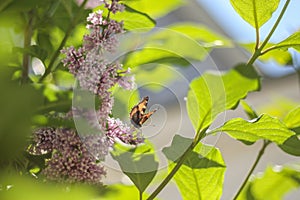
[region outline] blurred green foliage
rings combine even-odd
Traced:
[[[44,180],[41,171],[49,155],[35,156],[26,154],[25,150],[29,143],[33,129],[46,126],[57,127],[75,127],[73,120],[56,117],[60,114],[68,112],[74,102],[98,107],[101,103],[83,93],[73,100],[75,78],[62,66],[60,52],[64,46],[82,46],[82,36],[86,33],[85,23],[87,15],[92,11],[72,0],[1,0],[0,5],[0,94],[0,199],[6,200],[63,199],[107,199],[138,199],[138,191],[146,198],[145,191],[156,175],[159,165],[154,146],[150,142],[133,148],[117,144],[111,154],[122,170],[129,178],[135,186],[114,185],[106,187],[100,186],[54,184]],[[129,40],[133,50],[120,58],[125,68],[132,68],[139,84],[146,84],[145,88],[156,92],[162,89],[161,85],[171,84],[178,77],[171,67],[188,67],[193,61],[202,62],[213,48],[232,47],[232,41],[200,24],[185,22],[172,24],[165,29],[157,29],[150,34],[145,34],[138,38],[133,35]],[[255,69],[249,63],[236,66],[227,73],[205,73],[191,82],[187,98],[187,110],[195,131],[195,138],[209,128],[218,114],[237,107],[241,99],[246,98],[247,93],[260,90],[260,79]],[[181,162],[182,166],[174,177],[184,199],[220,199],[226,166],[218,149],[198,142],[199,141],[175,135],[170,147],[164,148],[163,152],[170,162],[169,169]],[[282,150],[291,155],[299,156],[300,111],[289,103],[286,107],[276,103],[283,110],[271,108],[278,114],[269,112],[259,117],[252,108],[244,103],[244,108],[249,117],[255,120],[251,122],[241,119],[233,119],[211,132],[225,131],[234,138],[250,144],[262,139],[277,143]],[[126,31],[148,31],[155,27],[155,19],[163,17],[184,4],[182,0],[124,0],[125,11],[112,17],[116,20],[123,20]],[[299,186],[299,166],[293,167],[287,166],[278,170],[268,167],[264,175],[249,181],[240,198],[245,199],[278,199],[290,190]],[[231,2],[237,13],[258,31],[263,24],[268,21],[278,6],[279,0],[249,1],[238,0]],[[291,47],[299,50],[299,31],[277,44],[265,43],[263,51],[257,53],[259,44],[244,44],[246,49],[263,60],[275,59],[280,64],[290,63],[292,58],[286,50]],[[115,104],[112,115],[126,120],[131,109],[140,99],[138,91],[125,91],[116,86],[113,90]],[[40,74],[35,74],[32,65],[33,58],[38,59],[46,72],[42,78]],[[199,143],[186,156],[186,160],[179,160],[183,152],[195,141]],[[273,114],[279,116],[282,121],[270,116]],[[151,81],[158,85],[150,85]],[[276,191],[270,194],[269,190]],[[101,6],[94,9],[104,8]]]
[[[265,171],[254,176],[249,182],[247,186],[238,199],[241,200],[280,200],[285,198],[286,194],[294,190],[300,186],[300,176],[299,165],[286,165],[282,166],[278,165],[273,167],[269,165]]]
[[[67,185],[61,184],[43,183],[42,181],[24,176],[21,176],[17,174],[12,174],[10,173],[6,174],[2,172],[0,176],[1,176],[1,180],[0,199],[5,200],[21,200],[19,199],[28,200],[40,199],[49,200],[57,199],[60,200],[73,200],[94,199],[97,195],[97,190],[86,185]]]
[[[0,68],[0,90],[1,94],[0,103],[0,155],[0,161],[1,163],[9,161],[16,158],[16,156],[20,155],[25,148],[27,143],[27,139],[30,135],[31,131],[31,118],[36,110],[42,103],[42,96],[30,85],[21,85],[16,81],[12,81],[10,77],[12,77],[12,70],[8,68]]]

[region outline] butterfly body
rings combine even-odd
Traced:
[[[139,128],[149,119],[152,114],[156,112],[156,110],[146,113],[147,103],[148,105],[149,97],[147,96],[143,98],[141,102],[140,102],[135,106],[132,109],[130,113],[130,116],[131,122],[135,127]]]

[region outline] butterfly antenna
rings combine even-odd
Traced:
[[[152,111],[155,112],[159,110],[161,108],[159,107],[156,108]]]

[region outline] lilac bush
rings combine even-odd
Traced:
[[[142,136],[138,134],[136,130],[121,121],[110,116],[114,101],[111,91],[111,88],[117,84],[127,90],[133,89],[135,85],[134,77],[130,75],[130,69],[123,69],[123,65],[117,62],[111,63],[103,56],[105,52],[114,52],[118,45],[117,34],[124,32],[123,27],[123,22],[118,22],[109,18],[109,16],[123,10],[124,6],[115,0],[110,3],[104,1],[105,7],[108,11],[108,15],[105,18],[101,10],[89,14],[86,27],[89,31],[89,34],[83,36],[83,46],[77,49],[73,46],[60,50],[65,56],[62,62],[76,78],[81,88],[87,90],[98,97],[101,103],[99,109],[94,112],[90,111],[79,112],[80,108],[73,108],[71,112],[74,118],[83,114],[86,119],[93,119],[92,113],[96,113],[97,120],[98,124],[89,124],[94,128],[98,129],[99,134],[87,134],[81,137],[76,131],[72,129],[47,127],[36,130],[34,134],[34,143],[29,149],[30,154],[40,154],[51,153],[51,158],[46,161],[46,167],[42,172],[47,178],[51,180],[71,182],[82,182],[94,184],[101,184],[102,177],[106,174],[105,170],[100,161],[103,161],[108,153],[110,147],[117,141],[127,144],[136,145],[144,141]]]
[[[101,136],[96,141],[94,136],[93,138],[88,137],[84,138],[79,137],[76,131],[71,129],[57,128],[40,128],[34,134],[34,143],[32,147],[29,151],[32,154],[38,155],[42,154],[51,153],[51,158],[46,161],[46,167],[42,172],[48,180],[53,180],[72,183],[78,182],[82,182],[94,184],[100,184],[102,178],[106,173],[104,168],[96,157],[92,155],[89,149],[92,142],[97,141],[97,147],[103,147],[101,150],[98,148],[98,154],[104,155],[108,154],[107,141],[101,140]]]

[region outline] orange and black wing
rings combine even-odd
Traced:
[[[137,105],[133,107],[130,113],[130,118],[133,125],[139,128],[143,125],[146,121],[156,110],[153,111],[148,113],[145,113],[147,106],[149,98],[147,95],[146,97],[144,97],[142,101],[137,104]]]
[[[156,110],[155,110],[153,111],[152,111],[146,114],[144,114],[139,122],[140,124],[141,125],[146,122],[147,119],[151,117],[152,114],[156,112]]]

